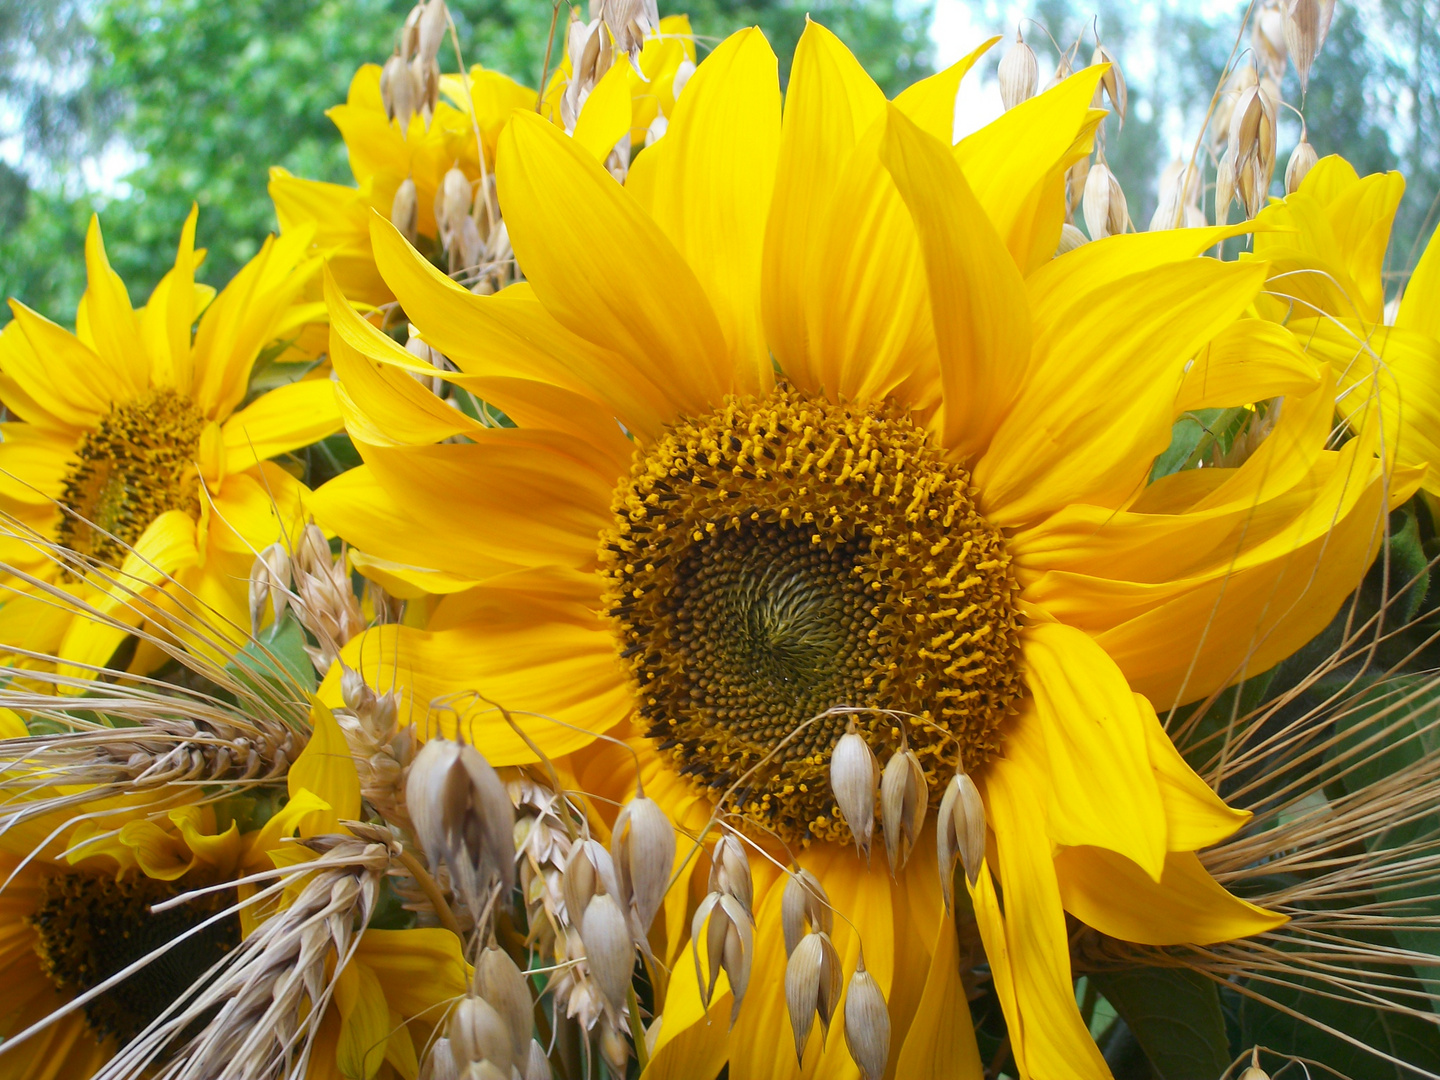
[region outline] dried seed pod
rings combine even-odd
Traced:
[[[1288,0],[1283,21],[1283,37],[1304,93],[1308,86],[1308,77],[1329,25],[1329,18],[1333,13],[1333,1],[1328,5],[1322,5],[1322,0]]]
[[[474,974],[474,987],[477,993],[492,1005],[506,1023],[512,1037],[513,1055],[515,1061],[524,1061],[533,1030],[533,1000],[524,976],[511,957],[503,950],[492,944],[482,950],[476,960]]]
[[[1254,218],[1264,206],[1270,185],[1271,175],[1265,168],[1265,161],[1257,155],[1253,157],[1238,170],[1236,181],[1237,191],[1241,202],[1245,209],[1247,218]]]
[[[753,882],[749,863],[743,843],[734,834],[727,834],[720,839],[713,851],[709,883],[709,891],[731,896],[737,899],[747,912],[753,909]]]
[[[747,987],[753,952],[753,920],[750,912],[733,895],[711,892],[700,904],[692,921],[692,944],[698,980],[704,1002],[708,1006],[721,970],[727,974],[734,999],[732,1018],[737,1014]],[[700,941],[703,928],[709,969],[708,979],[702,967],[700,956]]]
[[[418,233],[418,194],[413,179],[407,177],[397,188],[391,207],[390,220],[397,230],[402,233],[411,244],[415,243]]]
[[[451,246],[461,227],[461,222],[468,216],[472,203],[472,193],[469,179],[458,167],[452,166],[444,175],[435,195],[433,210],[442,243],[447,248]]]
[[[881,817],[888,859],[892,875],[907,862],[924,823],[929,792],[924,770],[915,752],[907,748],[892,755],[883,772],[881,783]]]
[[[847,1046],[852,1058],[860,1068],[863,1080],[881,1080],[884,1074],[889,1052],[890,1024],[886,1002],[877,982],[865,969],[862,949],[846,994],[844,1017],[844,1032]]]
[[[598,841],[588,839],[574,844],[565,863],[562,891],[567,917],[579,930],[583,925],[584,915],[592,898],[600,892],[618,895],[620,891],[611,856]]]
[[[1236,164],[1237,176],[1242,164],[1248,161],[1258,152],[1264,118],[1264,102],[1258,81],[1254,84],[1243,89],[1238,96],[1230,120],[1227,152]]]
[[[1318,163],[1318,156],[1314,148],[1308,141],[1302,131],[1302,136],[1289,157],[1285,174],[1285,186],[1287,195],[1297,191],[1310,171]]]
[[[387,59],[382,69],[380,81],[382,104],[388,120],[399,122],[402,135],[408,130],[409,120],[416,110],[416,93],[407,61],[397,52]]]
[[[525,1066],[522,1072],[522,1080],[552,1080],[552,1073],[549,1061],[539,1042],[532,1038],[529,1044]]]
[[[1074,212],[1081,205],[1085,186],[1091,166],[1091,159],[1087,156],[1077,161],[1067,169],[1065,177],[1067,205],[1067,220],[1072,221]]]
[[[857,850],[863,850],[868,858],[873,835],[878,767],[873,752],[858,730],[852,717],[848,724],[846,733],[839,739],[832,752],[830,768],[830,784],[837,804],[856,842]]]
[[[1076,226],[1066,221],[1062,226],[1061,235],[1056,253],[1057,257],[1074,250],[1086,243],[1087,239],[1082,231]]]
[[[1033,50],[1025,41],[1018,27],[1016,38],[998,66],[998,81],[1004,109],[1008,110],[1033,97],[1038,88],[1038,62]]]
[[[676,842],[674,827],[666,815],[653,800],[638,792],[636,797],[623,807],[615,822],[611,845],[620,895],[633,912],[638,922],[641,938],[647,932],[664,900],[675,858]]]
[[[1215,189],[1216,224],[1222,226],[1228,223],[1228,212],[1234,199],[1236,179],[1234,160],[1227,150],[1220,160],[1217,169]]]
[[[292,579],[291,561],[283,545],[279,541],[263,550],[253,563],[249,581],[249,610],[253,634],[258,633],[266,601],[270,601],[275,621],[279,621],[287,607]]]
[[[627,1076],[630,1053],[629,1043],[610,1021],[609,1017],[604,1017],[601,1022],[599,1044],[600,1055],[614,1077],[623,1078]]]
[[[1130,222],[1125,196],[1117,180],[1104,162],[1097,162],[1091,169],[1087,177],[1083,202],[1084,221],[1093,241],[1125,232]]]
[[[1258,1056],[1258,1047],[1253,1047],[1252,1051],[1251,1062],[1240,1075],[1240,1080],[1270,1080],[1269,1074],[1260,1067]]]
[[[812,932],[803,937],[791,954],[786,968],[785,985],[786,1002],[794,1036],[797,1061],[803,1061],[804,1050],[814,1019],[818,1014],[826,1034],[841,992],[841,965],[839,955],[828,934],[821,932]]]
[[[1263,63],[1271,76],[1278,79],[1283,76],[1287,59],[1287,17],[1284,8],[1284,0],[1270,0],[1256,15],[1252,27],[1252,48]]]
[[[444,0],[428,0],[422,7],[417,26],[418,36],[416,47],[417,56],[431,62],[437,59],[449,21],[449,15]]]
[[[1119,117],[1119,126],[1122,131],[1128,112],[1128,91],[1122,70],[1114,57],[1105,46],[1098,44],[1093,54],[1091,65],[1108,64],[1109,68],[1102,77],[1096,90],[1095,105],[1100,106],[1104,98],[1108,96],[1112,108]]]
[[[791,954],[808,929],[832,934],[834,914],[827,894],[819,880],[808,870],[801,868],[788,873],[782,897],[782,928],[787,955]]]
[[[436,1039],[432,1045],[424,1068],[421,1073],[421,1080],[460,1080],[460,1068],[457,1062],[449,1038],[441,1037]]]
[[[503,783],[483,756],[475,749],[450,740],[437,738],[426,743],[412,763],[406,785],[406,806],[417,836],[433,866],[443,862],[450,870],[452,882],[473,913],[478,913],[493,882],[499,882],[506,891],[514,885],[514,809]]]
[[[608,1001],[617,1011],[624,1008],[634,963],[634,948],[629,921],[615,897],[606,892],[597,892],[586,907],[580,931],[591,975]]]
[[[973,781],[966,773],[958,771],[947,786],[938,812],[937,827],[937,849],[942,890],[947,910],[953,907],[953,868],[956,857],[960,859],[971,887],[976,884],[985,854],[986,838],[986,817],[983,802]]]
[[[483,998],[468,994],[454,1007],[446,1031],[456,1062],[462,1070],[468,1065],[484,1061],[494,1063],[507,1076],[513,1061],[513,1044],[509,1027],[496,1009]]]

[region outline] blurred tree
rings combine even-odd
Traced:
[[[275,221],[265,190],[269,165],[283,165],[299,175],[342,182],[350,178],[344,148],[324,110],[342,101],[357,65],[385,59],[412,0],[259,0],[243,4],[218,4],[204,0],[57,0],[71,58],[62,65],[78,84],[73,98],[45,97],[25,140],[27,159],[52,142],[37,124],[54,114],[74,146],[65,156],[74,161],[82,140],[92,154],[108,142],[139,158],[115,197],[99,199],[71,180],[47,184],[41,198],[26,173],[0,174],[0,214],[19,204],[0,243],[0,293],[16,295],[62,321],[69,321],[84,280],[80,261],[88,204],[100,201],[110,259],[139,301],[170,264],[180,223],[193,200],[201,205],[198,241],[211,251],[202,276],[219,285],[252,254]],[[689,10],[704,42],[712,44],[739,26],[758,23],[766,29],[786,70],[808,10],[846,39],[891,93],[927,71],[929,8],[912,5],[901,14],[890,0],[804,4],[797,0],[701,0],[699,4],[666,3],[666,12]],[[450,0],[468,63],[481,62],[533,85],[540,76],[552,8],[542,0]],[[0,0],[0,97],[25,64],[4,45],[35,36],[27,0]],[[109,102],[109,113],[78,108],[81,102]],[[457,67],[448,47],[440,58],[446,71]]]

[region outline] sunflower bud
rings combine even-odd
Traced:
[[[1122,131],[1128,111],[1128,91],[1122,70],[1113,55],[1102,45],[1098,44],[1092,56],[1092,65],[1105,64],[1110,65],[1098,84],[1093,104],[1098,108],[1107,96],[1112,108],[1119,117],[1119,126]]]
[[[249,582],[249,608],[253,634],[258,632],[263,611],[268,599],[272,608],[277,623],[286,609],[292,577],[291,561],[283,545],[277,542],[261,552],[252,566]]]
[[[1318,161],[1318,156],[1314,148],[1308,141],[1302,131],[1302,137],[1293,150],[1288,161],[1285,176],[1286,195],[1296,193],[1305,178]]]
[[[597,892],[586,906],[580,930],[591,974],[610,1005],[618,1011],[624,1008],[634,963],[634,948],[628,919],[614,896],[606,892]]]
[[[620,895],[636,916],[641,935],[648,931],[664,899],[675,857],[676,843],[674,827],[656,803],[642,794],[638,795],[623,807],[616,819],[611,845]]]
[[[507,1025],[499,1013],[489,1002],[478,996],[466,995],[455,1007],[451,1014],[446,1030],[456,1062],[462,1069],[471,1064],[488,1061],[501,1069],[502,1074],[508,1076],[513,1060],[513,1047],[511,1034]]]
[[[540,1043],[532,1038],[530,1041],[525,1066],[522,1072],[522,1080],[552,1080],[552,1073],[549,1061]]]
[[[447,739],[428,740],[412,764],[406,785],[406,803],[417,837],[433,865],[443,862],[449,867],[453,884],[474,913],[483,907],[483,895],[498,881],[507,891],[514,883],[514,808],[498,775],[476,749]]]
[[[803,937],[791,954],[786,968],[785,985],[786,1002],[794,1036],[797,1061],[803,1061],[804,1050],[815,1016],[819,1016],[823,1032],[827,1033],[841,990],[841,965],[839,955],[828,934],[823,932],[812,932]]]
[[[875,757],[868,744],[859,733],[852,717],[832,753],[830,771],[831,788],[837,804],[856,842],[857,850],[863,850],[868,858],[872,841],[875,809],[875,793],[878,769]]]
[[[727,834],[720,839],[713,851],[709,883],[709,891],[735,897],[747,912],[753,907],[753,882],[749,863],[743,843],[733,834]]]
[[[830,934],[833,930],[833,910],[826,892],[818,879],[808,870],[798,869],[788,874],[782,897],[782,928],[787,955],[792,954],[798,943],[808,930]]]
[[[1096,240],[1125,232],[1129,222],[1128,210],[1124,193],[1113,174],[1103,162],[1097,162],[1090,170],[1087,178],[1083,200],[1083,212],[1086,225],[1092,239]]]
[[[889,1052],[890,1024],[886,1002],[877,982],[865,969],[862,951],[847,991],[844,1015],[844,1031],[846,1043],[852,1058],[860,1069],[863,1080],[881,1080],[884,1074]]]
[[[492,944],[482,950],[475,963],[474,986],[477,993],[491,1004],[506,1023],[512,1038],[513,1059],[518,1062],[525,1060],[533,1028],[533,1001],[524,976],[508,954]]]
[[[985,853],[986,839],[986,819],[984,806],[973,780],[965,772],[957,772],[946,789],[938,812],[937,829],[937,847],[942,889],[947,910],[953,907],[953,867],[956,857],[960,859],[971,887],[976,884]]]
[[[888,861],[893,874],[907,862],[924,822],[929,792],[924,770],[915,752],[907,748],[892,755],[883,772],[881,783],[881,817]]]
[[[692,921],[692,939],[697,975],[704,1002],[708,1006],[721,970],[727,974],[734,1000],[732,1019],[737,1014],[747,987],[754,950],[752,915],[734,895],[711,892],[701,903]],[[709,970],[708,980],[702,970],[699,944],[703,927]]]
[[[1038,87],[1038,65],[1036,55],[1024,40],[1018,27],[1016,39],[999,64],[998,75],[1000,91],[1004,108],[1008,110],[1033,97]]]

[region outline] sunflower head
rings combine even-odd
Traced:
[[[790,840],[845,838],[827,781],[830,753],[852,714],[830,711],[838,701],[858,710],[872,746],[910,744],[921,759],[934,800],[957,767],[975,768],[998,752],[1002,722],[1020,691],[1017,592],[1001,533],[975,510],[968,472],[944,459],[924,429],[895,404],[841,405],[782,386],[764,398],[736,397],[708,414],[681,422],[639,452],[614,501],[615,522],[600,540],[609,615],[635,679],[648,732],[682,771],[720,795],[738,786],[746,817]]]

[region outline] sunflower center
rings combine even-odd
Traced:
[[[189,400],[170,389],[160,388],[117,406],[80,440],[71,469],[66,473],[61,501],[67,509],[59,528],[58,541],[78,554],[117,566],[153,520],[166,511],[178,509],[198,518],[199,495],[194,463],[205,421]]]
[[[1001,533],[975,510],[967,471],[945,460],[924,429],[897,409],[837,405],[781,387],[764,399],[737,398],[711,413],[682,422],[636,454],[630,477],[616,490],[614,523],[602,539],[600,553],[610,617],[633,674],[649,736],[695,784],[717,796],[738,784],[734,801],[750,821],[793,842],[848,837],[827,779],[830,751],[846,727],[845,707],[867,710],[855,717],[882,764],[900,744],[902,725],[938,799],[959,761],[972,770],[998,752],[1001,725],[1020,689],[1016,587]]]
[[[37,935],[36,948],[43,970],[59,991],[73,995],[86,991],[234,903],[234,890],[221,890],[154,915],[149,906],[171,898],[192,887],[135,876],[116,880],[113,876],[65,873],[43,879],[40,900],[29,921]],[[238,919],[231,914],[188,938],[83,1006],[87,1023],[98,1038],[114,1035],[122,1044],[132,1038],[184,994],[241,939]]]

